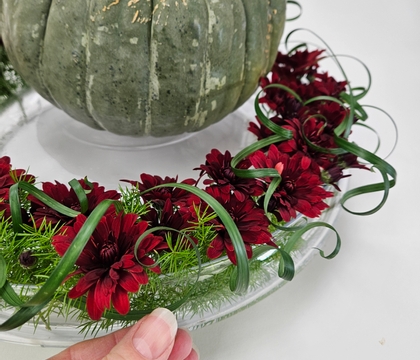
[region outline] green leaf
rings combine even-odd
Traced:
[[[387,155],[382,157],[382,159],[386,159],[392,154],[395,149],[398,142],[399,133],[398,130],[396,123],[392,116],[387,112],[382,109],[372,105],[363,105],[363,108],[369,108],[382,112],[391,122],[395,132],[395,138],[394,143],[391,149]],[[378,143],[378,147],[379,149],[379,145]],[[376,152],[375,150],[374,153]]]
[[[302,15],[303,9],[301,4],[297,1],[292,0],[288,0],[287,3],[287,4],[291,4],[297,6],[299,10],[298,16],[297,14],[296,16],[289,18],[287,18],[286,21],[293,21],[298,19]]]
[[[53,199],[37,188],[33,185],[27,182],[21,181],[15,185],[17,185],[23,190],[34,196],[41,201],[47,206],[51,208],[64,215],[71,217],[75,217],[81,213],[73,210]]]
[[[302,229],[298,230],[290,237],[283,250],[288,253],[294,248],[296,243],[300,240],[305,233],[310,230],[317,227],[325,227],[330,229],[335,232],[336,236],[336,245],[334,250],[330,254],[326,256],[323,250],[318,249],[322,257],[326,259],[331,259],[335,257],[338,253],[341,247],[341,239],[338,233],[335,228],[331,225],[327,223],[318,221],[319,222],[312,222],[305,225]]]
[[[349,86],[349,95],[348,102],[350,106],[349,109],[349,113],[345,120],[335,129],[337,135],[341,135],[347,139],[350,134],[353,123],[356,100],[357,100],[353,94],[353,89]],[[302,28],[297,28],[292,31],[286,36],[285,43],[287,47],[291,37],[297,32],[302,31],[306,31],[310,33],[315,37],[321,41],[327,49],[329,53],[329,57],[335,62],[343,76],[347,84],[351,84],[349,80],[344,69],[338,59],[338,56],[334,54],[330,46],[319,36],[314,32],[308,29]]]
[[[262,110],[259,102],[260,94],[270,88],[279,88],[289,93],[299,101],[302,102],[302,101],[298,94],[288,87],[281,84],[273,84],[266,86],[263,90],[259,91],[255,99],[254,104],[254,108],[257,116],[261,123],[274,133],[276,135],[282,136],[286,139],[292,138],[293,134],[290,130],[287,130],[276,124],[272,121],[264,114]]]
[[[276,189],[280,184],[282,180],[281,176],[278,176],[278,177],[272,180],[265,194],[264,199],[264,205],[263,203],[265,214],[269,213],[268,212],[268,208],[269,202],[272,196]],[[276,174],[279,175],[279,173]]]
[[[3,256],[0,253],[0,289],[4,286],[7,280],[7,264]]]
[[[281,278],[285,280],[290,281],[294,278],[295,273],[295,269],[294,262],[292,258],[288,253],[283,250],[279,248],[278,249],[279,253],[280,252],[281,256],[279,260],[279,264],[278,275]]]
[[[13,230],[15,233],[19,233],[21,230],[22,221],[21,206],[19,194],[19,183],[15,183],[17,184],[12,185],[9,190],[9,200],[11,215],[12,220]]]
[[[244,169],[237,169],[236,166],[244,159],[255,152],[272,144],[279,143],[285,140],[290,139],[290,136],[286,137],[282,135],[274,135],[267,138],[258,141],[248,146],[242,150],[235,156],[232,158],[231,165],[234,172],[238,177],[247,178],[272,177],[278,176],[278,172],[273,169],[250,169],[252,170]]]
[[[16,328],[19,327],[24,324],[37,314],[47,303],[43,303],[41,304],[36,306],[24,308],[22,308],[2,324],[0,326],[0,331],[8,331]]]
[[[344,154],[347,152],[346,151],[340,148],[327,148],[321,147],[315,144],[309,140],[304,131],[302,131],[302,136],[309,147],[318,152],[323,153],[338,155]],[[306,122],[315,117],[320,118],[324,121],[325,117],[318,114],[315,115],[312,115],[307,118],[303,123],[302,129],[304,127],[306,123]],[[323,126],[323,128],[327,126],[327,122],[325,122]]]
[[[368,67],[359,59],[353,56],[340,54],[341,55],[336,55],[336,58],[343,57],[349,58],[354,60],[360,63],[364,68],[368,77],[368,85],[365,87],[352,87],[352,91],[351,92],[355,100],[358,101],[367,95],[367,94],[370,90],[372,82],[372,78],[371,73]],[[360,93],[355,95],[354,91],[360,91]]]
[[[76,179],[72,179],[69,183],[70,187],[72,188],[76,195],[79,201],[81,209],[81,213],[85,213],[88,209],[88,201],[86,193],[84,189],[81,185]]]
[[[345,101],[350,104],[352,100],[353,99],[353,108],[355,112],[356,117],[361,120],[363,120],[363,121],[368,119],[368,116],[366,112],[363,108],[355,99],[355,98],[352,98],[350,94],[344,92],[340,94],[340,97]],[[339,134],[339,132],[336,133]]]
[[[24,304],[23,302],[18,295],[14,290],[8,281],[6,281],[6,282],[0,290],[0,298],[4,298],[2,299],[8,304],[15,307],[20,307]]]
[[[295,267],[294,262],[290,254],[279,247],[277,247],[262,245],[253,250],[253,254],[252,261],[258,261],[260,256],[268,252],[271,253],[277,252],[280,254],[278,272],[278,276],[283,279],[287,281],[291,281],[294,277],[295,273]]]
[[[21,230],[22,220],[21,209],[21,205],[19,195],[19,188],[34,196],[41,201],[47,206],[66,216],[73,217],[77,216],[80,213],[69,208],[53,199],[37,188],[33,185],[27,182],[23,181],[19,181],[10,187],[9,192],[9,200],[12,217],[13,229],[15,233],[19,233]]]
[[[378,169],[383,179],[383,183],[377,183],[363,186],[347,191],[342,197],[340,201],[343,208],[350,213],[358,215],[370,215],[378,211],[385,203],[388,197],[390,189],[395,186],[397,174],[396,170],[387,162],[376,155],[362,148],[357,145],[339,137],[335,137],[335,141],[337,145],[351,153],[372,164],[374,168]],[[353,197],[369,193],[377,192],[379,191],[383,191],[383,196],[379,204],[372,209],[364,212],[357,212],[349,210],[344,204],[348,200]]]
[[[344,105],[344,103],[338,99],[334,97],[330,96],[316,96],[304,102],[303,105],[305,106],[313,102],[320,101],[327,101],[334,102],[338,104],[343,107]]]

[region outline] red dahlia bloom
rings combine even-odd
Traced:
[[[282,54],[280,51],[277,55],[275,63],[272,70],[278,77],[299,79],[305,76],[311,77],[315,74],[319,66],[318,64],[320,57],[324,50],[320,50],[308,51],[309,50],[299,51],[299,50],[292,54]]]
[[[243,201],[250,196],[259,196],[264,192],[262,184],[258,180],[242,178],[236,176],[231,165],[232,157],[229,151],[226,151],[224,155],[218,149],[213,149],[206,157],[206,163],[201,165],[197,170],[201,170],[200,177],[206,174],[211,178],[209,179],[205,179],[203,183],[210,186],[219,188],[222,197],[226,200],[230,199],[230,195],[232,192],[239,201]],[[249,161],[244,161],[239,164],[239,169],[247,169],[250,165]]]
[[[266,168],[279,169],[281,176],[281,182],[274,192],[270,202],[270,211],[274,213],[278,219],[288,221],[292,218],[295,218],[298,211],[304,215],[312,218],[320,215],[322,210],[329,206],[322,201],[326,198],[333,196],[331,192],[325,190],[320,186],[323,184],[318,173],[314,173],[311,166],[312,160],[298,152],[292,156],[280,152],[276,146],[271,145],[266,155],[263,151],[258,151],[251,155],[250,160],[255,168]],[[266,179],[267,182],[271,182],[271,179]]]
[[[175,231],[167,230],[160,230],[153,233],[166,239],[166,234],[170,233],[174,243],[180,234],[179,231],[191,228],[193,220],[195,222],[195,214],[191,213],[188,207],[183,207],[179,209],[173,205],[169,198],[167,199],[163,208],[158,210],[151,208],[149,210],[146,214],[142,216],[142,219],[148,222],[150,228],[161,226],[173,229]],[[158,250],[163,250],[168,249],[167,243],[165,241]],[[186,247],[190,246],[189,242],[185,240]],[[197,243],[195,238],[191,239]]]
[[[61,183],[56,181],[55,184],[48,182],[44,182],[42,185],[43,192],[58,202],[76,211],[80,211],[81,209],[80,203],[74,190]],[[42,202],[33,196],[28,196],[32,203],[31,212],[35,221],[35,224],[38,228],[45,218],[48,223],[55,224],[61,221],[61,222],[65,223],[74,219],[61,214],[47,206]],[[120,198],[120,194],[114,190],[105,191],[105,188],[97,183],[96,182],[92,183],[92,188],[86,183],[84,179],[80,179],[79,182],[82,187],[87,191],[88,209],[85,213],[86,217],[105,199],[117,200]],[[116,211],[110,208],[109,212]]]
[[[87,293],[87,311],[92,320],[99,320],[106,309],[110,309],[111,303],[119,314],[127,314],[130,308],[128,292],[137,292],[142,284],[148,284],[148,276],[142,265],[154,265],[154,260],[148,256],[154,249],[158,248],[163,241],[161,237],[149,235],[140,243],[137,254],[139,262],[135,259],[134,247],[138,239],[148,227],[145,221],[136,222],[138,218],[136,214],[124,214],[112,215],[108,214],[102,218],[77,261],[78,269],[68,276],[71,277],[79,274],[83,274],[76,285],[69,291],[68,296],[72,299],[78,298]],[[63,256],[87,219],[84,215],[79,215],[72,226],[64,226],[60,235],[53,236],[52,244],[59,255]],[[149,269],[154,272],[160,273],[160,269],[157,265]]]
[[[183,206],[194,202],[198,203],[199,201],[197,197],[189,192],[176,187],[164,187],[145,192],[141,197],[147,202],[148,200],[160,208],[164,206],[167,199],[171,200],[172,204],[179,206]],[[128,182],[139,189],[139,192],[143,192],[159,185],[178,182],[177,178],[166,177],[163,179],[159,176],[154,176],[144,173],[140,175],[141,181],[123,180],[122,181]],[[187,179],[181,182],[182,184],[195,185],[196,180],[192,179]]]
[[[323,73],[316,73],[316,79],[313,83],[313,86],[316,90],[316,96],[323,95],[339,98],[340,94],[346,90],[347,82],[345,81],[336,81],[333,77],[329,76],[327,72]]]
[[[33,183],[35,179],[34,175],[26,174],[26,170],[20,169],[12,169],[12,165],[8,156],[4,156],[0,158],[0,199],[8,200],[9,196],[9,188],[18,181],[21,180]]]
[[[252,257],[252,245],[257,244],[264,244],[276,246],[272,241],[270,232],[268,230],[269,222],[263,210],[258,207],[253,200],[248,198],[243,201],[238,200],[235,196],[231,194],[228,200],[223,197],[218,188],[210,188],[205,190],[212,195],[215,199],[219,201],[232,217],[243,239],[248,258]],[[215,239],[211,242],[207,251],[207,256],[211,259],[215,259],[222,255],[225,250],[228,258],[236,265],[236,257],[233,245],[229,235],[222,223],[218,220],[219,224],[215,228],[217,232]]]
[[[21,169],[12,169],[12,165],[8,156],[0,157],[0,215],[4,218],[9,218],[11,215],[9,200],[9,191],[10,187],[20,180],[25,181],[32,183],[35,181],[35,177],[33,175],[27,174],[25,170]],[[22,215],[25,216],[26,214],[22,208]]]

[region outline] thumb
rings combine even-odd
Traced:
[[[104,359],[105,360],[119,360],[123,359],[136,360],[167,360],[171,353],[177,331],[177,323],[176,318],[173,313],[166,309],[162,308],[158,308],[133,326]]]

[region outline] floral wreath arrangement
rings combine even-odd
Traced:
[[[370,88],[352,88],[335,55],[329,50],[310,50],[307,44],[301,44],[286,52],[279,52],[270,74],[260,80],[261,91],[255,98],[256,122],[249,123],[249,131],[256,135],[257,140],[234,156],[212,149],[197,169],[197,178],[182,179],[141,174],[139,179],[122,179],[128,186],[119,190],[108,190],[87,178],[71,180],[68,186],[59,182],[45,182],[37,186],[35,176],[22,169],[14,169],[8,156],[0,157],[0,296],[3,309],[13,308],[17,311],[0,326],[1,332],[17,328],[31,319],[48,324],[50,315],[54,313],[77,318],[83,323],[83,332],[98,327],[108,329],[116,322],[127,325],[161,305],[175,310],[204,291],[213,291],[209,284],[200,285],[207,263],[226,256],[229,265],[216,274],[221,282],[229,283],[232,293],[244,293],[248,287],[254,258],[269,253],[278,263],[278,277],[291,281],[296,273],[292,253],[306,232],[316,227],[325,227],[336,230],[326,222],[305,220],[316,219],[329,207],[326,201],[340,191],[339,180],[348,176],[346,169],[378,170],[384,181],[352,189],[339,199],[343,208],[349,198],[372,192],[383,192],[382,200],[376,207],[359,215],[372,214],[381,208],[396,180],[396,170],[383,159],[348,140],[353,127],[367,120],[366,108],[359,103]],[[332,58],[343,72],[344,80],[338,81],[320,68],[321,60]],[[337,232],[335,249],[328,255],[319,250],[321,256],[331,260],[340,250],[340,238]],[[14,71],[2,58],[3,74]],[[283,234],[279,239],[272,236],[277,230]],[[5,86],[8,95],[13,94],[13,88]]]

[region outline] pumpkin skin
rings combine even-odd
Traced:
[[[245,102],[255,91],[260,77],[265,75],[271,69],[284,28],[286,0],[101,0],[79,1],[57,0],[34,0],[28,1],[2,0],[0,8],[0,20],[1,36],[10,59],[18,73],[42,96],[77,120],[97,129],[102,129],[121,135],[162,137],[200,130],[220,120]]]

